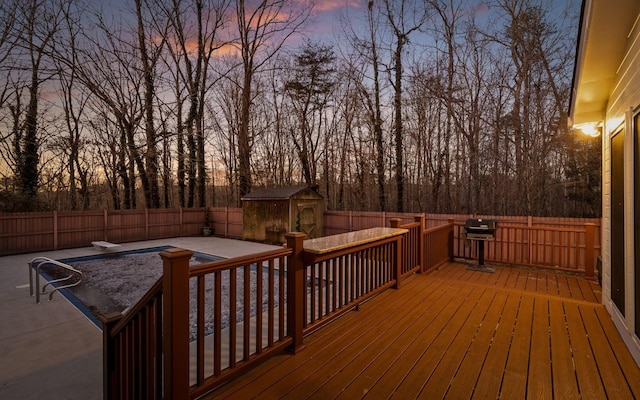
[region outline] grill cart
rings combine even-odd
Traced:
[[[494,219],[489,219],[471,218],[466,221],[464,229],[465,231],[466,240],[470,240],[477,241],[478,251],[478,265],[469,265],[468,269],[484,272],[494,273],[496,269],[484,266],[484,242],[488,240],[494,240],[498,224],[498,221]]]

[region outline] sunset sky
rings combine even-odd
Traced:
[[[311,39],[339,47],[344,44],[343,40],[345,35],[344,21],[353,26],[357,31],[359,26],[364,25],[368,0],[292,0],[306,5],[314,1],[314,9],[311,20],[307,29],[302,35]],[[474,15],[482,24],[500,12],[491,10],[487,0],[445,0],[444,3],[453,3],[453,7],[457,7],[457,3],[462,2],[464,11],[468,15]],[[115,22],[121,20],[128,14],[133,15],[134,0],[100,0],[100,3],[91,4],[101,4],[103,16],[110,14],[114,15]],[[551,11],[551,14],[560,16],[568,7],[578,16],[581,0],[537,0],[540,6]],[[295,49],[302,40],[301,35],[296,35],[287,47]],[[426,37],[420,38],[420,33],[413,33],[411,42],[416,43],[430,39]],[[246,6],[249,10],[252,3],[257,3],[257,0],[245,0]],[[230,4],[233,8],[233,0]]]

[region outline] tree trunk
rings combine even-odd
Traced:
[[[394,104],[395,118],[394,124],[395,140],[396,174],[397,206],[396,206],[397,212],[404,213],[404,161],[403,154],[404,150],[403,139],[402,100],[402,52],[404,45],[406,39],[404,35],[397,35],[397,40],[396,49],[394,54],[395,70]]]

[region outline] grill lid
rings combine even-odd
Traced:
[[[489,233],[493,234],[497,228],[498,224],[498,221],[494,219],[471,218],[466,220],[464,228],[466,232],[482,233]]]

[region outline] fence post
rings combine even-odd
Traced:
[[[56,210],[54,210],[53,213],[53,250],[58,250],[58,215]]]
[[[145,240],[148,240],[149,238],[149,212],[148,208],[146,208],[144,209],[145,221]]]
[[[420,222],[419,230],[417,247],[418,255],[418,260],[420,264],[419,272],[424,272],[425,266],[426,264],[424,259],[425,255],[424,233],[425,227],[424,218],[424,214],[420,214],[422,215],[414,216],[414,222]]]
[[[455,221],[453,218],[449,218],[447,221],[450,226],[451,224],[451,228],[447,236],[447,249],[449,258],[449,262],[454,260],[454,249],[455,227]]]
[[[585,223],[586,236],[585,243],[585,277],[590,279],[594,279],[595,253],[595,224],[591,223]]]
[[[103,240],[107,241],[109,240],[108,235],[108,213],[107,209],[104,209],[103,212]]]
[[[110,313],[106,315],[101,315],[99,318],[103,325],[103,398],[106,400],[114,400],[118,398],[120,392],[118,387],[119,383],[117,377],[117,370],[115,356],[117,354],[117,350],[111,336],[112,336],[112,330],[122,317],[122,313],[116,312],[118,313]]]
[[[163,332],[164,398],[170,399],[187,398],[189,393],[189,268],[189,260],[194,252],[178,248],[174,248],[159,252],[163,262]]]
[[[287,247],[292,249],[292,253],[288,260],[287,273],[287,332],[292,338],[292,343],[288,350],[294,354],[300,351],[304,348],[303,336],[304,312],[304,298],[306,291],[305,267],[304,258],[303,241],[306,236],[304,233],[296,232],[289,232],[285,234]]]
[[[528,252],[527,250],[528,258],[528,262],[533,264],[534,260],[533,237],[532,239],[533,231],[530,229],[526,229],[527,235],[527,240]],[[527,227],[532,229],[533,225],[533,220],[532,216],[528,216],[527,219]],[[535,240],[539,240],[539,235],[537,235]],[[542,240],[545,240],[544,236]]]
[[[403,219],[397,218],[393,218],[391,219],[390,220],[390,227],[393,228],[399,228],[401,224],[402,220]]]
[[[225,235],[224,237],[228,238],[229,236],[229,208],[227,207],[225,207]]]
[[[183,212],[183,208],[181,207],[179,207],[179,224],[180,228],[179,233],[181,237],[184,236],[184,225]]]

